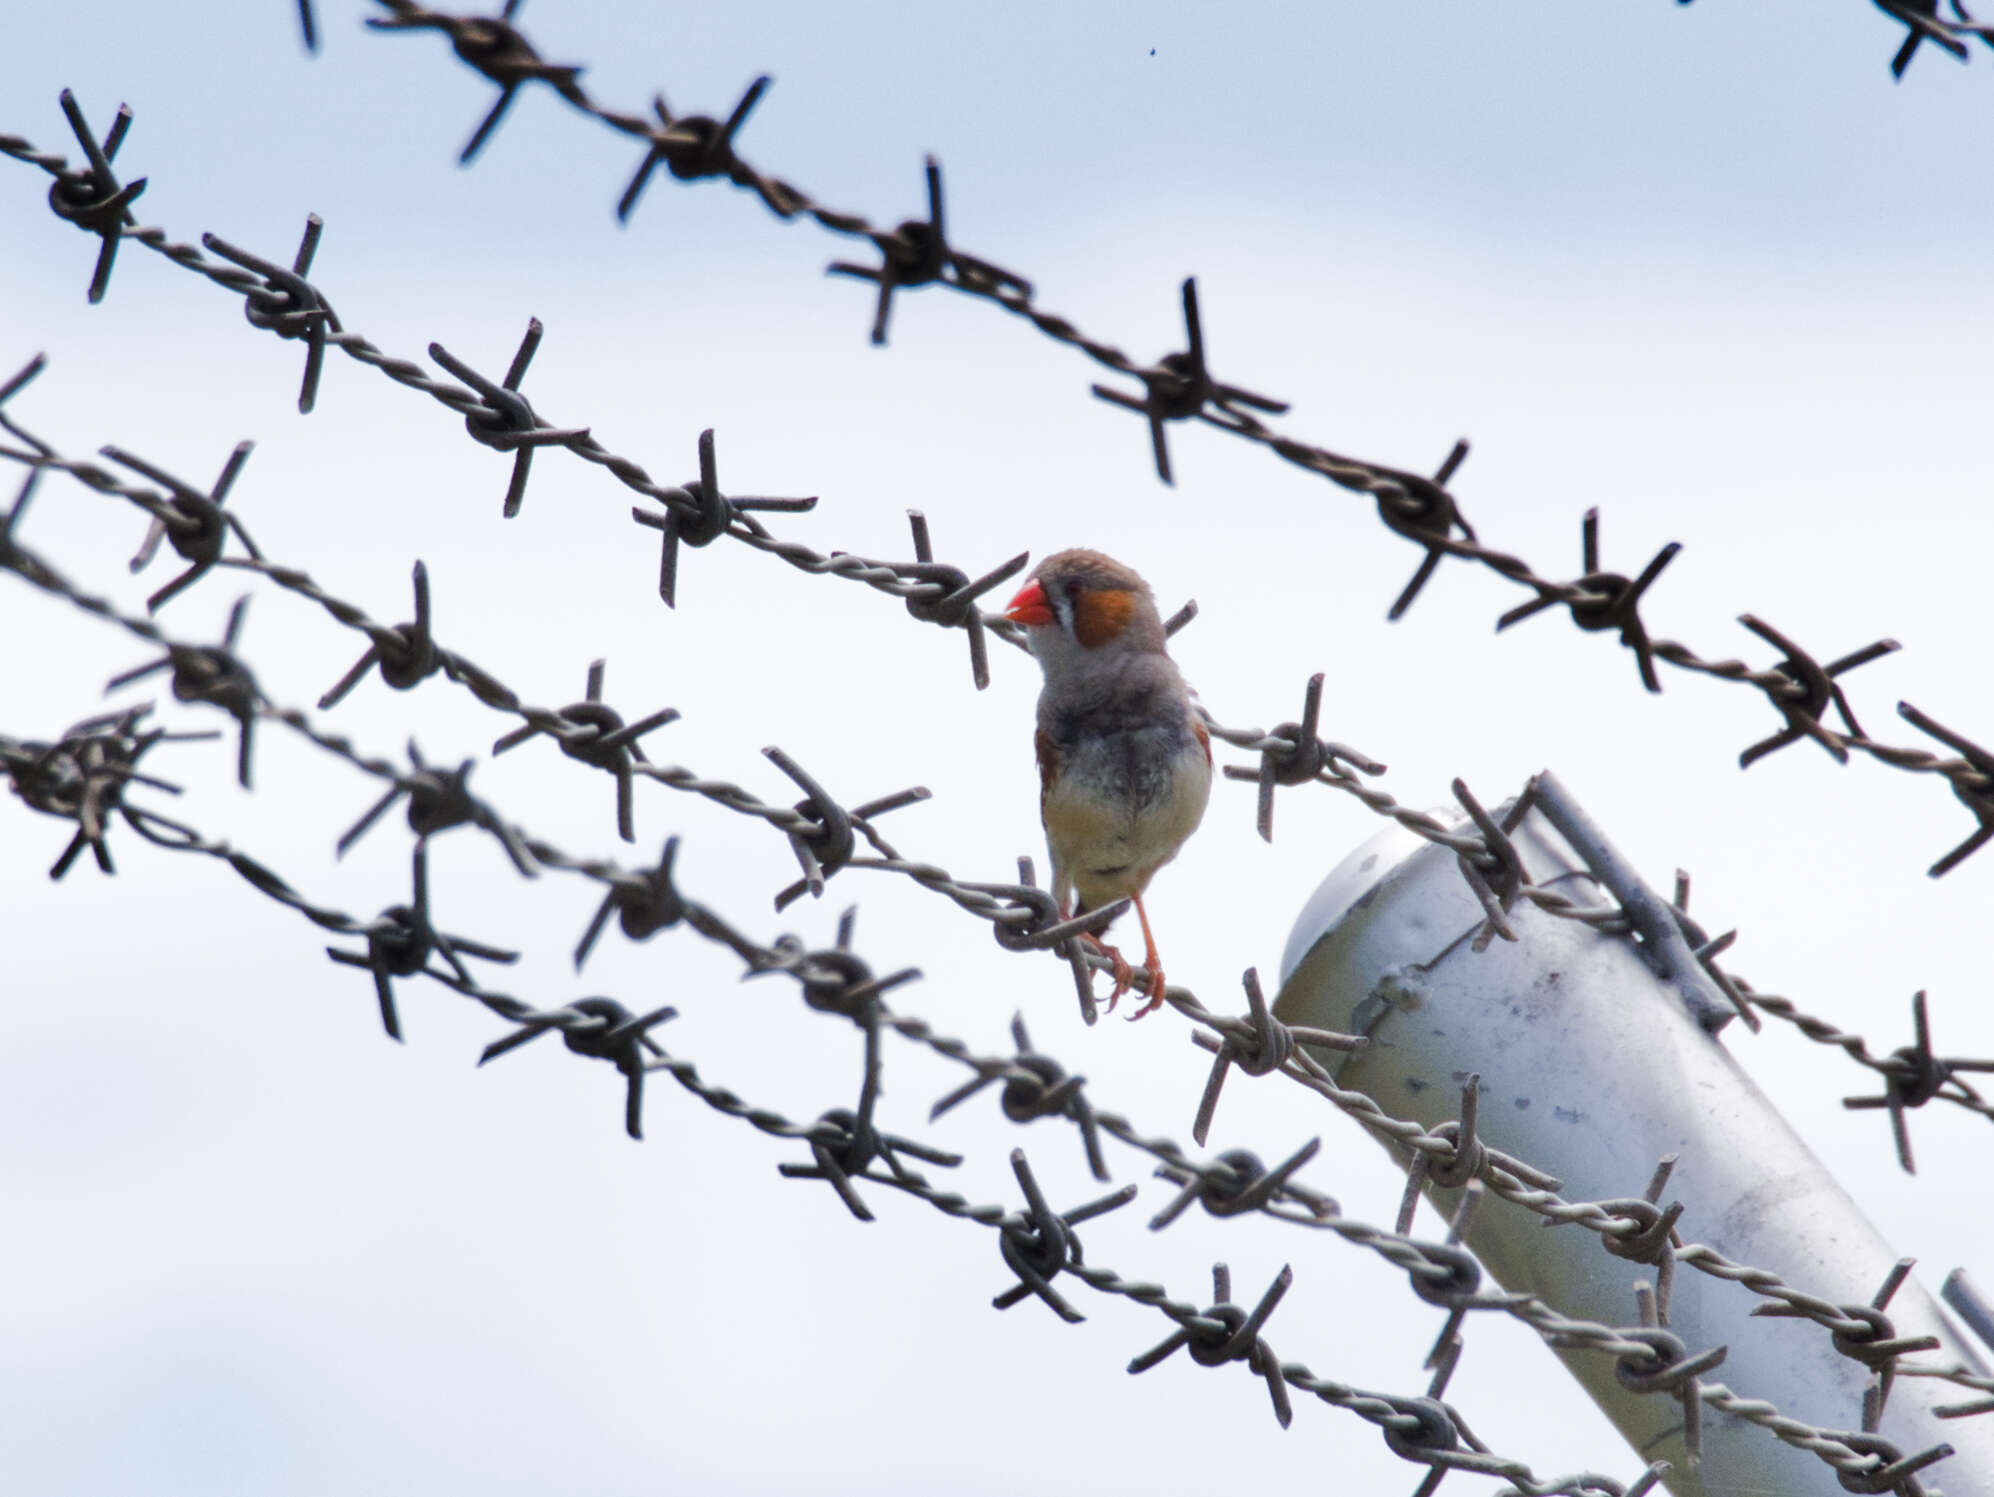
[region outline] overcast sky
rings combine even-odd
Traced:
[[[942,160],[956,244],[1033,278],[1043,304],[1145,360],[1181,346],[1177,284],[1196,273],[1218,377],[1293,402],[1282,430],[1397,467],[1430,470],[1462,435],[1476,445],[1454,488],[1483,539],[1575,576],[1582,512],[1599,507],[1606,564],[1632,572],[1671,539],[1686,547],[1651,595],[1649,626],[1713,656],[1772,659],[1734,620],[1753,611],[1829,658],[1888,635],[1905,649],[1847,678],[1866,728],[1914,745],[1897,700],[1994,742],[1986,656],[1993,210],[1985,151],[1994,53],[1962,66],[1929,47],[1892,83],[1900,28],[1857,0],[1470,6],[673,7],[535,0],[520,24],[606,102],[724,114],[759,73],[776,80],[739,138],[743,153],[829,203],[889,224],[920,212],[924,152]],[[1284,1434],[1243,1368],[1123,1370],[1169,1328],[1155,1313],[1071,1287],[1086,1324],[988,1302],[1009,1280],[992,1233],[873,1188],[874,1225],[775,1165],[804,1158],[654,1077],[642,1145],[623,1137],[617,1076],[547,1041],[476,1071],[499,1021],[439,987],[404,985],[402,1047],[382,1036],[367,975],[325,961],[324,934],[214,865],[112,835],[119,873],[45,877],[69,830],[0,801],[2,986],[0,1471],[20,1493],[1085,1492],[1262,1486],[1408,1491],[1418,1477],[1354,1416],[1305,1402]],[[1627,652],[1551,613],[1495,636],[1517,587],[1450,563],[1399,625],[1383,616],[1419,556],[1360,499],[1215,432],[1174,431],[1175,488],[1156,483],[1141,422],[1087,396],[1097,368],[990,306],[930,288],[899,299],[888,349],[868,347],[871,288],[822,274],[853,247],[723,184],[655,179],[627,229],[612,214],[639,150],[531,88],[470,170],[453,162],[493,95],[433,34],[367,34],[361,5],[321,0],[322,55],[306,56],[287,0],[24,7],[0,56],[0,129],[76,156],[55,99],[68,86],[101,131],[124,100],[137,116],[117,167],[148,180],[138,220],[288,260],[308,211],[327,221],[314,273],[348,327],[413,360],[431,343],[501,372],[532,315],[548,330],[525,387],[541,413],[682,482],[710,426],[730,490],[822,496],[817,513],[770,523],[820,549],[904,558],[908,508],[927,511],[939,554],[978,572],[1017,552],[1098,545],[1202,612],[1174,650],[1220,722],[1266,726],[1295,715],[1309,674],[1328,674],[1323,733],[1388,762],[1387,790],[1424,807],[1460,775],[1490,804],[1550,765],[1656,885],[1687,867],[1705,925],[1740,930],[1734,969],[1890,1050],[1926,988],[1943,1052],[1994,1055],[1984,939],[1994,851],[1933,882],[1924,870],[1974,825],[1942,783],[1798,746],[1740,774],[1736,754],[1778,724],[1753,692],[1672,673],[1648,696]],[[440,636],[539,704],[573,702],[595,657],[626,717],[677,706],[650,755],[788,802],[796,792],[758,753],[779,743],[849,803],[923,783],[935,799],[885,823],[908,853],[987,881],[1042,853],[1028,743],[1037,670],[1006,648],[975,693],[960,638],[912,622],[892,599],[724,543],[683,556],[676,613],[655,597],[656,539],[603,471],[543,453],[518,519],[499,517],[509,459],[469,442],[448,410],[334,355],[313,416],[295,411],[301,350],[248,327],[229,295],[129,245],[101,307],[84,302],[95,245],[49,213],[41,173],[0,162],[0,373],[45,349],[51,366],[9,411],[71,457],[114,443],[203,485],[242,438],[258,443],[228,502],[262,547],[387,621],[406,617],[413,560],[429,564]],[[749,931],[828,945],[849,904],[868,960],[925,972],[892,1001],[992,1055],[1016,1012],[1105,1107],[1186,1143],[1208,1063],[1176,1016],[1082,1028],[1063,966],[1000,953],[983,925],[905,881],[855,870],[778,916],[769,898],[795,871],[783,838],[689,796],[639,785],[636,848],[615,839],[609,785],[539,740],[477,770],[475,789],[573,853],[640,863],[678,833],[682,886]],[[599,896],[579,879],[519,880],[490,842],[460,830],[432,848],[437,923],[528,954],[494,984],[546,1007],[594,992],[681,1012],[657,1037],[720,1084],[799,1120],[857,1100],[859,1037],[681,928],[638,947],[610,930],[578,982],[568,957]],[[1296,1267],[1269,1340],[1325,1377],[1411,1394],[1441,1317],[1376,1256],[1260,1219],[1144,1226],[1170,1189],[1117,1151],[1139,1203],[1084,1230],[1088,1258],[1202,1304],[1221,1257],[1243,1296]],[[1921,1174],[1899,1172],[1882,1114],[1843,1111],[1869,1074],[1778,1025],[1732,1048],[1932,1286],[1959,1264],[1991,1283],[1986,1122],[1936,1107],[1912,1118]],[[1155,884],[1150,909],[1172,978],[1231,1010],[1247,965],[1268,975],[1316,882],[1381,823],[1330,790],[1286,792],[1271,849],[1254,835],[1252,787],[1221,782],[1205,828]],[[222,746],[162,747],[147,764],[186,788],[165,810],[262,858],[317,901],[366,917],[407,897],[408,833],[392,818],[337,864],[331,844],[377,796],[374,783],[266,726],[249,795]],[[1482,1317],[1449,1393],[1486,1441],[1547,1477],[1592,1467],[1629,1480],[1641,1464],[1522,1328]],[[0,733],[43,738],[102,708],[104,680],[149,658],[124,634],[0,578]],[[989,1095],[929,1124],[961,1068],[890,1045],[883,1125],[971,1157],[947,1182],[974,1201],[1017,1203],[1005,1156],[1022,1144],[1061,1206],[1099,1195],[1064,1124],[1012,1128]],[[1320,1135],[1308,1182],[1389,1226],[1400,1177],[1375,1143],[1296,1087],[1234,1077],[1211,1142],[1277,1157]],[[64,479],[46,479],[21,539],[135,613],[173,559],[127,574],[145,517]],[[325,721],[372,753],[482,758],[509,724],[440,679],[400,695],[371,678]],[[273,700],[308,708],[362,647],[311,605],[256,586],[242,650]],[[212,577],[161,612],[176,637],[216,639],[243,579]],[[150,682],[166,722],[212,726]]]

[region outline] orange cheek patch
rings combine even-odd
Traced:
[[[1086,591],[1077,599],[1074,616],[1074,631],[1077,641],[1085,648],[1096,648],[1115,638],[1126,628],[1132,617],[1136,601],[1133,592],[1111,589]]]

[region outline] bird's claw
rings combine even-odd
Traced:
[[[1145,986],[1147,1002],[1128,1017],[1129,1023],[1142,1018],[1164,1005],[1166,990],[1165,976],[1160,968],[1152,966],[1148,970],[1148,980]]]
[[[1112,1013],[1119,998],[1131,990],[1134,985],[1133,969],[1118,949],[1096,935],[1088,934],[1084,939],[1099,952],[1110,960],[1113,986],[1107,1001],[1108,1012]]]

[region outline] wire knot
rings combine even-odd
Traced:
[[[938,162],[930,155],[925,164],[928,205],[927,219],[902,221],[893,231],[869,233],[882,261],[877,268],[837,261],[828,266],[828,273],[871,282],[879,287],[870,341],[876,346],[885,345],[894,292],[948,280],[951,270],[962,289],[993,296],[1007,290],[1030,297],[1029,282],[986,261],[951,249],[947,239],[941,171]]]
[[[1431,1131],[1432,1136],[1443,1139],[1454,1147],[1445,1164],[1435,1156],[1428,1154],[1427,1177],[1436,1186],[1447,1189],[1458,1189],[1481,1174],[1487,1163],[1488,1149],[1477,1137],[1474,1121],[1469,1121],[1464,1134],[1462,1121],[1450,1120],[1435,1126]]]
[[[609,773],[616,779],[618,831],[623,841],[634,841],[633,781],[635,764],[648,763],[640,742],[642,737],[678,719],[678,710],[666,707],[628,725],[602,698],[607,663],[599,658],[588,666],[584,701],[561,708],[549,721],[546,714],[538,714],[523,726],[499,738],[492,747],[494,756],[507,752],[543,731],[554,738],[564,754]]]
[[[1006,912],[1022,910],[1028,918],[1015,922],[999,919],[993,921],[992,934],[999,945],[1008,951],[1019,952],[1043,949],[1042,933],[1061,923],[1058,904],[1050,892],[1031,885],[989,886],[989,893],[1001,892],[1007,900]]]
[[[816,1010],[840,1015],[857,1020],[862,1018],[878,991],[870,965],[852,951],[833,948],[808,954],[798,966],[797,973],[806,1005]]]
[[[334,963],[365,969],[373,975],[383,1027],[388,1036],[400,1043],[402,1037],[391,979],[426,973],[430,954],[441,954],[451,969],[448,974],[428,973],[465,991],[477,988],[462,959],[464,955],[508,965],[516,961],[518,954],[437,930],[430,917],[425,844],[418,840],[413,857],[413,902],[387,907],[377,919],[350,933],[363,936],[367,948],[364,956],[328,946],[325,953]]]
[[[1638,610],[1642,597],[1682,547],[1673,541],[1664,546],[1635,579],[1600,568],[1598,544],[1598,509],[1588,509],[1582,521],[1582,550],[1584,575],[1568,586],[1537,583],[1539,597],[1502,614],[1496,625],[1498,632],[1559,602],[1566,603],[1575,626],[1588,631],[1617,631],[1622,644],[1635,653],[1643,683],[1650,692],[1659,693],[1661,689],[1655,670],[1652,644]]]
[[[1770,704],[1783,716],[1785,728],[1741,752],[1741,769],[1803,737],[1813,738],[1840,764],[1849,761],[1844,736],[1827,727],[1822,720],[1831,706],[1839,712],[1849,735],[1859,737],[1864,735],[1835,677],[1899,649],[1895,640],[1881,640],[1823,666],[1783,634],[1751,614],[1740,616],[1740,624],[1785,653],[1783,659],[1772,668],[1773,682],[1759,683]]]
[[[59,169],[49,191],[49,205],[54,214],[102,240],[87,297],[93,306],[103,298],[125,227],[135,221],[128,207],[146,189],[146,178],[120,184],[111,166],[133,119],[130,109],[122,104],[101,145],[94,137],[71,91],[62,90],[59,103],[89,162],[87,170]]]
[[[1208,371],[1195,279],[1189,277],[1182,283],[1181,296],[1186,332],[1186,350],[1166,355],[1151,367],[1126,371],[1142,381],[1144,393],[1140,399],[1106,385],[1094,385],[1091,392],[1098,398],[1144,416],[1150,428],[1155,465],[1161,482],[1174,484],[1165,431],[1166,423],[1198,417],[1210,404],[1237,421],[1242,418],[1233,407],[1242,406],[1271,414],[1286,413],[1287,403],[1215,381]]]
[[[1453,543],[1453,533],[1457,528],[1465,540],[1473,543],[1477,537],[1445,487],[1470,452],[1466,439],[1457,442],[1432,479],[1400,470],[1379,470],[1384,477],[1396,481],[1394,485],[1379,485],[1374,492],[1378,515],[1387,528],[1421,546],[1427,553],[1388,612],[1388,621],[1396,622],[1408,611]]]
[[[323,228],[323,220],[310,213],[299,249],[290,268],[262,259],[211,234],[203,234],[202,245],[212,253],[262,277],[263,285],[244,288],[244,315],[252,326],[275,333],[280,339],[307,339],[307,360],[298,404],[301,413],[309,413],[314,407],[322,366],[327,331],[341,333],[341,323],[322,293],[307,278]]]
[[[1415,1246],[1424,1261],[1408,1269],[1409,1284],[1416,1295],[1428,1303],[1451,1309],[1461,1308],[1479,1291],[1482,1269],[1470,1251],[1454,1243],[1416,1242]]]
[[[1720,1346],[1693,1357],[1688,1354],[1686,1344],[1671,1331],[1656,1327],[1634,1327],[1620,1330],[1618,1334],[1625,1339],[1641,1343],[1646,1351],[1623,1353],[1614,1364],[1616,1379],[1622,1386],[1635,1393],[1665,1392],[1683,1394],[1699,1375],[1721,1364],[1727,1355],[1727,1347]]]
[[[1260,1333],[1294,1280],[1291,1266],[1285,1266],[1251,1312],[1232,1302],[1229,1267],[1221,1262],[1213,1268],[1215,1302],[1157,1346],[1132,1360],[1128,1370],[1133,1374],[1145,1372],[1184,1347],[1200,1366],[1215,1367],[1239,1360],[1266,1382],[1277,1419],[1284,1429],[1292,1422],[1292,1411],[1278,1357]]]
[[[625,1133],[634,1140],[642,1140],[643,1080],[653,1057],[662,1058],[665,1052],[649,1037],[649,1029],[678,1016],[675,1008],[666,1005],[643,1015],[635,1015],[621,1003],[606,997],[586,997],[561,1010],[525,1017],[517,1031],[487,1046],[480,1058],[480,1066],[536,1039],[553,1028],[561,1031],[566,1048],[581,1056],[610,1061],[626,1079]]]
[[[1857,1472],[1837,1466],[1837,1477],[1845,1491],[1861,1494],[1897,1493],[1899,1497],[1924,1497],[1924,1488],[1916,1476],[1917,1472],[1953,1454],[1955,1449],[1949,1444],[1936,1445],[1914,1456],[1906,1457],[1899,1446],[1878,1434],[1858,1431],[1830,1432],[1831,1437],[1862,1456],[1875,1457],[1877,1465]]]
[[[1896,1048],[1886,1059],[1871,1063],[1884,1079],[1885,1089],[1883,1095],[1843,1098],[1844,1107],[1853,1110],[1888,1108],[1900,1164],[1907,1173],[1916,1173],[1905,1112],[1943,1096],[1956,1099],[1963,1094],[1971,1097],[1971,1090],[1950,1092],[1944,1090],[1960,1071],[1994,1072],[1994,1060],[1941,1057],[1934,1052],[1925,992],[1921,990],[1913,996],[1914,1044]]]
[[[547,63],[511,21],[522,0],[507,0],[499,17],[459,16],[432,10],[412,0],[377,0],[393,12],[392,16],[368,18],[366,25],[377,30],[435,30],[444,33],[459,58],[500,88],[500,96],[460,153],[459,164],[466,164],[477,155],[508,109],[517,90],[531,81],[543,81],[575,106],[587,108],[589,101],[577,82],[582,67]]]
[[[147,705],[88,719],[67,728],[54,744],[0,738],[0,771],[7,775],[13,793],[33,810],[76,823],[77,831],[49,872],[50,879],[61,879],[85,847],[90,848],[102,873],[116,872],[105,838],[111,816],[122,813],[130,823],[136,813],[122,802],[127,787],[135,781],[176,794],[176,786],[139,772],[137,763],[158,742],[213,737],[210,733],[173,734],[157,729],[139,734],[135,726],[151,709]]]
[[[807,512],[815,507],[816,497],[727,496],[718,483],[715,433],[710,427],[701,433],[697,442],[699,477],[677,488],[652,492],[665,507],[661,512],[633,506],[631,514],[635,523],[662,531],[659,594],[668,607],[675,607],[679,542],[703,548],[731,530],[737,520],[749,511]],[[767,536],[751,519],[743,523],[754,536]]]
[[[1307,682],[1301,720],[1281,723],[1257,742],[1261,760],[1256,770],[1230,764],[1223,769],[1226,778],[1258,781],[1256,826],[1264,841],[1272,842],[1274,794],[1277,786],[1292,787],[1311,782],[1327,771],[1333,775],[1343,772],[1344,764],[1368,774],[1382,774],[1386,766],[1340,744],[1322,741],[1318,736],[1324,676],[1318,672]]]
[[[150,502],[151,523],[129,566],[134,574],[147,568],[164,540],[189,564],[187,570],[152,594],[146,604],[152,613],[204,576],[219,562],[229,532],[234,531],[253,560],[262,561],[261,553],[239,520],[222,507],[255,444],[244,440],[233,449],[213,487],[206,494],[151,463],[113,445],[101,449],[104,456],[163,486],[168,492],[164,503]]]
[[[1393,1416],[1380,1421],[1382,1436],[1389,1449],[1400,1458],[1437,1466],[1431,1457],[1460,1449],[1460,1440],[1456,1425],[1446,1406],[1434,1399],[1385,1394],[1379,1396],[1393,1407]]]
[[[1631,1220],[1632,1225],[1601,1233],[1601,1244],[1608,1253],[1625,1260],[1659,1265],[1670,1244],[1675,1225],[1685,1208],[1681,1202],[1672,1202],[1666,1209],[1643,1197],[1599,1201],[1599,1207],[1617,1217]]]
[[[429,356],[454,377],[469,385],[479,399],[471,404],[453,396],[449,403],[464,414],[467,434],[484,446],[514,453],[514,465],[503,504],[504,517],[515,518],[521,507],[535,447],[554,445],[572,445],[589,439],[588,428],[559,429],[544,424],[519,388],[545,332],[538,319],[533,317],[503,380],[497,384],[448,352],[439,342],[429,344]]]
[[[1861,1323],[1856,1327],[1839,1327],[1831,1331],[1832,1342],[1840,1353],[1875,1371],[1893,1369],[1896,1358],[1906,1353],[1937,1349],[1941,1344],[1936,1337],[1900,1337],[1891,1318],[1880,1306],[1855,1304],[1838,1307],[1842,1316]]]
[[[1022,1015],[1014,1015],[1011,1030],[1017,1053],[1007,1062],[982,1062],[977,1065],[978,1074],[937,1101],[928,1114],[932,1122],[993,1083],[1002,1082],[999,1105],[1007,1119],[1020,1124],[1051,1116],[1067,1117],[1079,1126],[1091,1171],[1098,1180],[1110,1178],[1100,1147],[1096,1119],[1083,1090],[1085,1077],[1068,1074],[1055,1058],[1034,1051]]]
[[[1119,1208],[1136,1197],[1133,1184],[1098,1200],[1062,1213],[1054,1213],[1040,1188],[1021,1149],[1011,1151],[1012,1168],[1028,1201],[1026,1214],[1007,1216],[999,1226],[1000,1256],[1020,1282],[993,1298],[993,1307],[1005,1310],[1031,1296],[1037,1296],[1065,1321],[1076,1324],[1084,1319],[1051,1284],[1058,1274],[1084,1262],[1080,1240],[1072,1229],[1083,1221]]]
[[[1906,721],[1955,750],[1965,763],[1942,767],[1956,797],[1976,819],[1976,831],[1927,870],[1930,877],[1940,878],[1994,837],[1994,753],[1942,725],[1909,704],[1901,701],[1897,710]]]
[[[246,595],[232,607],[222,643],[214,646],[170,645],[164,658],[113,677],[106,690],[121,687],[161,671],[169,671],[172,695],[183,702],[216,706],[235,718],[239,728],[238,781],[244,789],[250,788],[253,725],[264,700],[252,675],[233,651],[249,601]]]

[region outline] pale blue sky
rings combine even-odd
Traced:
[[[777,80],[741,136],[744,153],[829,201],[889,223],[918,210],[923,153],[941,157],[957,243],[1034,278],[1047,305],[1144,358],[1178,346],[1176,283],[1196,272],[1219,376],[1293,401],[1286,430],[1398,466],[1430,468],[1462,434],[1477,446],[1455,489],[1483,535],[1554,571],[1577,566],[1579,514],[1598,504],[1612,565],[1684,542],[1649,617],[1708,653],[1764,654],[1733,620],[1754,610],[1831,656],[1889,633],[1907,649],[1850,679],[1866,726],[1907,743],[1897,698],[1993,739],[1985,659],[1994,204],[1985,142],[1994,52],[1887,72],[1901,30],[1859,2],[1357,6],[664,7],[530,0],[520,24],[607,100],[724,113],[757,73]],[[11,954],[0,1065],[0,1272],[0,1481],[31,1493],[1174,1491],[1201,1482],[1409,1491],[1414,1477],[1359,1420],[1307,1405],[1283,1436],[1243,1370],[1121,1369],[1162,1334],[1150,1316],[1095,1300],[1084,1328],[986,1305],[1006,1279],[990,1235],[891,1199],[870,1228],[774,1165],[797,1157],[656,1082],[643,1146],[620,1136],[615,1078],[544,1043],[483,1073],[471,1065],[496,1026],[438,991],[405,1000],[406,1048],[381,1038],[364,976],[325,963],[320,933],[216,871],[125,842],[118,876],[44,880],[64,829],[0,802],[0,928]],[[720,184],[655,180],[627,231],[612,216],[638,150],[531,89],[470,171],[453,160],[492,97],[434,35],[367,35],[358,4],[322,3],[323,54],[304,57],[286,2],[28,7],[0,56],[0,128],[73,153],[54,98],[70,86],[100,129],[129,100],[140,220],[288,256],[308,210],[328,221],[315,275],[349,325],[409,358],[430,342],[500,370],[531,314],[549,329],[527,387],[540,410],[679,480],[713,425],[730,487],[824,496],[819,514],[780,526],[821,547],[900,556],[911,505],[964,565],[1099,543],[1204,611],[1177,651],[1216,716],[1240,726],[1292,717],[1309,673],[1329,672],[1325,731],[1387,761],[1400,800],[1434,805],[1459,774],[1492,803],[1550,763],[1657,882],[1688,866],[1710,923],[1741,928],[1737,970],[1892,1048],[1923,986],[1949,1052],[1994,1053],[1982,939],[1994,851],[1933,885],[1922,870],[1971,826],[1940,786],[1798,747],[1741,776],[1734,755],[1774,725],[1750,694],[1673,676],[1648,699],[1625,653],[1550,616],[1492,636],[1516,590],[1451,565],[1401,626],[1382,618],[1417,557],[1359,502],[1209,432],[1176,433],[1177,489],[1154,483],[1140,424],[1086,396],[1094,367],[992,310],[931,290],[902,298],[890,350],[868,349],[869,289],[821,274],[850,247]],[[113,442],[201,478],[244,436],[259,444],[231,501],[265,549],[398,620],[415,556],[432,568],[440,633],[538,702],[568,702],[598,654],[619,703],[681,706],[653,755],[790,799],[756,751],[778,741],[853,801],[919,780],[937,796],[895,828],[908,851],[989,880],[1038,847],[1026,737],[1036,673],[1003,651],[989,693],[969,691],[959,641],[913,627],[891,601],[720,546],[687,557],[676,615],[655,602],[653,538],[600,473],[548,453],[518,521],[498,520],[506,467],[438,407],[334,357],[314,416],[294,412],[299,352],[247,327],[230,297],[128,245],[104,306],[84,305],[93,246],[47,212],[41,174],[0,162],[0,370],[46,348],[52,367],[13,409],[73,456]],[[1061,970],[1009,957],[919,890],[847,874],[821,904],[770,913],[788,848],[717,811],[645,786],[636,853],[614,843],[604,787],[540,744],[479,770],[479,788],[561,844],[633,861],[679,831],[687,889],[759,931],[824,941],[855,899],[862,950],[928,974],[899,1000],[993,1054],[1013,1013],[1141,1127],[1186,1138],[1206,1065],[1178,1025],[1079,1027]],[[853,1100],[855,1040],[678,931],[640,947],[608,934],[578,989],[565,960],[596,896],[558,880],[526,887],[462,833],[436,849],[445,927],[531,948],[508,989],[549,1003],[596,991],[683,1010],[663,1039],[721,1082],[800,1118]],[[1298,1271],[1269,1339],[1326,1376],[1411,1393],[1439,1319],[1373,1258],[1262,1222],[1141,1227],[1165,1188],[1119,1158],[1144,1201],[1086,1236],[1090,1257],[1201,1300],[1219,1255],[1247,1286]],[[1229,1008],[1246,964],[1272,972],[1296,909],[1376,821],[1342,798],[1288,796],[1272,850],[1252,835],[1250,790],[1230,785],[1151,905],[1176,976]],[[1988,1283],[1986,1130],[1963,1116],[1917,1116],[1920,1179],[1898,1175],[1880,1118],[1839,1108],[1865,1076],[1788,1032],[1737,1046],[1752,1071],[1933,1283],[1962,1262]],[[189,790],[176,814],[250,849],[324,901],[365,915],[403,896],[407,842],[387,824],[337,867],[329,848],[375,791],[268,731],[253,798],[198,746],[158,758]],[[1547,1473],[1639,1466],[1529,1337],[1478,1323],[1452,1393],[1486,1440]],[[42,736],[98,709],[100,683],[144,652],[0,578],[0,732]],[[1055,1123],[1016,1133],[987,1104],[926,1124],[954,1069],[894,1054],[889,1125],[976,1155],[958,1188],[980,1201],[1013,1199],[1003,1153],[1022,1143],[1065,1201],[1092,1189]],[[1232,1083],[1214,1147],[1326,1144],[1310,1178],[1358,1217],[1389,1223],[1398,1183],[1380,1150],[1299,1094]],[[69,483],[46,483],[24,539],[130,607],[158,582],[123,573],[141,518]],[[416,730],[433,759],[484,753],[503,726],[440,683],[395,696],[369,682],[329,722],[384,754]],[[271,695],[309,705],[358,649],[305,606],[259,595],[244,645]],[[184,636],[218,633],[234,579],[205,582],[163,615]]]

